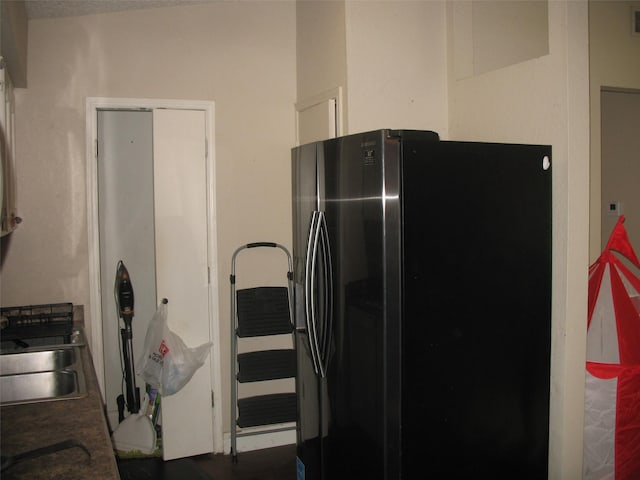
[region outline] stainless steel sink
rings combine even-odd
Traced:
[[[83,341],[77,343],[46,347],[30,348],[0,355],[0,405],[20,404],[78,398],[86,396],[87,392],[81,348],[86,348]]]
[[[70,366],[75,363],[77,355],[76,349],[72,348],[59,348],[57,349],[25,352],[19,353],[5,354],[0,357],[0,375],[12,375],[39,372],[44,372],[63,369]]]
[[[2,404],[29,403],[59,399],[78,398],[82,396],[81,392],[78,372],[74,370],[56,370],[54,371],[0,376],[0,395]]]

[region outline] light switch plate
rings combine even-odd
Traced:
[[[606,206],[607,210],[607,215],[612,216],[618,217],[622,215],[622,206],[621,202],[617,202],[615,201],[613,202],[608,202]]]

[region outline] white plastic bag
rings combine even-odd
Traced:
[[[194,348],[188,348],[179,336],[170,329],[167,322],[167,302],[163,299],[150,323],[145,337],[143,353],[136,365],[136,371],[147,384],[158,389],[161,395],[166,396],[172,395],[184,387],[192,377],[197,369],[203,365],[209,353],[212,343],[206,343]]]

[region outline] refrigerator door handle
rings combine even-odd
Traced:
[[[333,313],[333,305],[332,262],[328,231],[324,212],[320,212],[319,225],[320,240],[322,257],[324,276],[323,280],[324,284],[324,314],[322,319],[321,340],[319,347],[319,361],[322,376],[325,377],[328,367],[330,341],[332,337]]]
[[[315,274],[315,262],[317,253],[318,233],[318,221],[320,212],[314,211],[312,214],[307,245],[305,268],[305,317],[310,349],[315,373],[320,375],[320,367],[315,316],[315,284],[314,280]]]

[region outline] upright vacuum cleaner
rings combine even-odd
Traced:
[[[145,414],[148,403],[148,396],[145,395],[142,409],[140,403],[140,394],[136,384],[134,363],[132,322],[134,314],[134,294],[130,274],[121,259],[117,266],[115,285],[115,292],[118,314],[125,326],[120,330],[126,393],[126,406],[130,414],[125,419],[125,396],[122,394],[117,397],[119,424],[112,434],[112,439],[115,449],[124,452],[139,452],[143,454],[152,454],[156,448],[156,433],[150,418]]]
[[[120,317],[124,323],[124,327],[120,331],[122,343],[122,350],[126,391],[126,404],[127,408],[130,413],[138,413],[140,409],[140,399],[139,390],[136,386],[132,338],[133,340],[132,322],[134,314],[134,294],[131,280],[127,269],[121,259],[117,267],[115,283],[117,309]],[[124,418],[124,395],[120,394],[117,399],[120,423]]]

